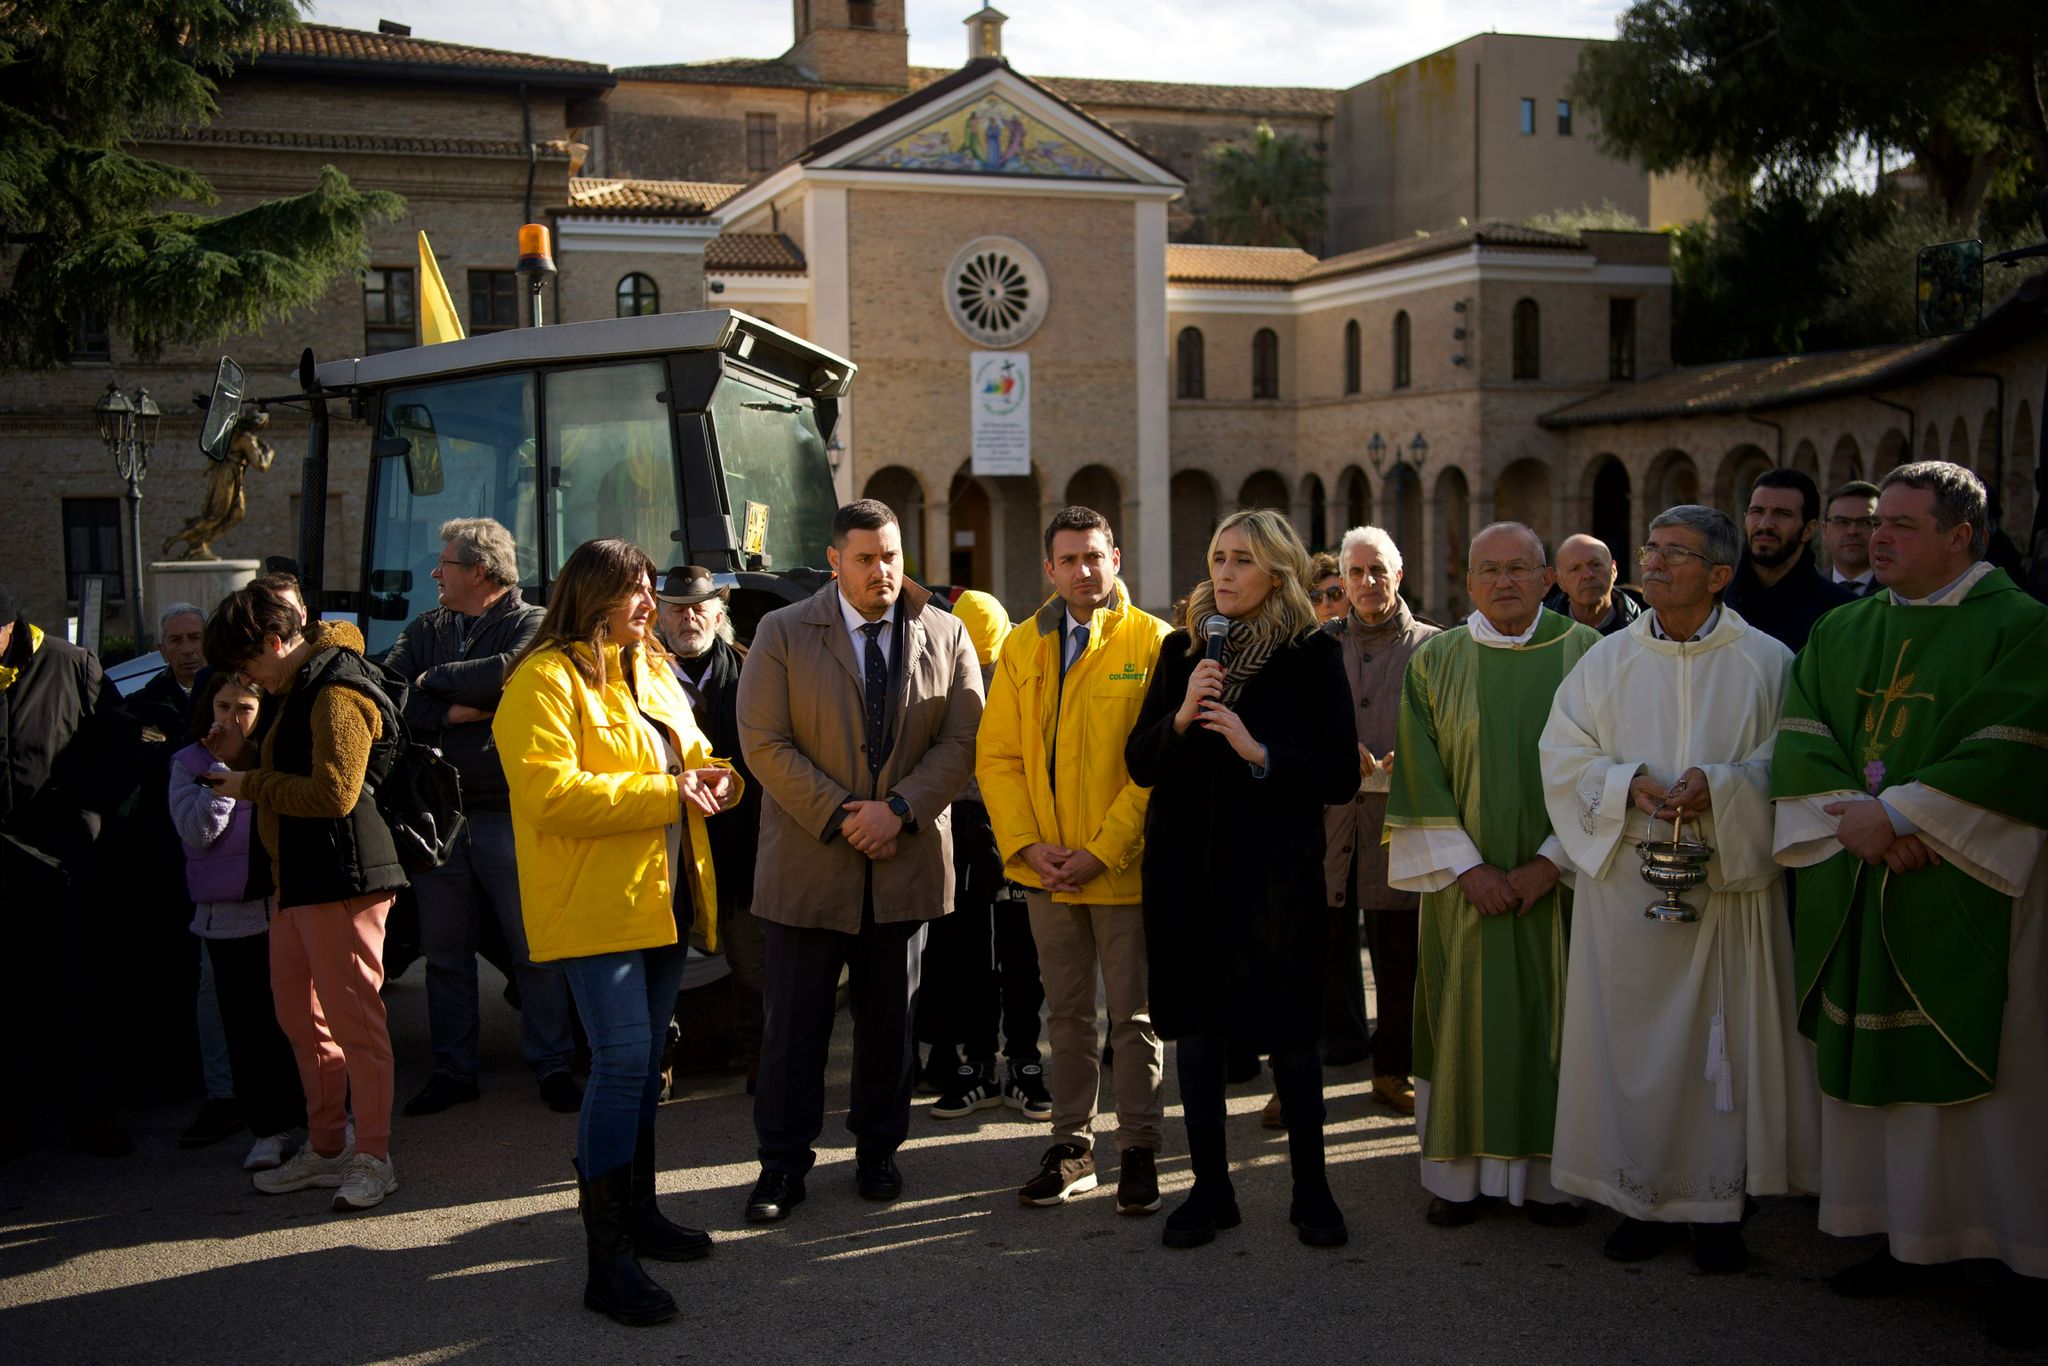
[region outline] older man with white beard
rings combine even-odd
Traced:
[[[1545,794],[1553,826],[1577,870],[1551,1180],[1562,1191],[1599,1201],[1624,1215],[1604,1246],[1607,1257],[1627,1263],[1657,1255],[1678,1223],[1691,1225],[1694,1261],[1703,1272],[1731,1272],[1747,1262],[1740,1222],[1747,1196],[1815,1190],[1818,1176],[1818,1100],[1811,1051],[1799,1037],[1783,879],[1773,857],[1770,761],[1792,655],[1719,601],[1742,550],[1735,524],[1717,509],[1680,505],[1656,517],[1640,556],[1649,611],[1633,627],[1593,648],[1559,687],[1539,744]],[[1692,924],[1652,919],[1635,849],[1641,842],[1672,840],[1680,832],[1711,847],[1704,889],[1688,898],[1699,914]]]

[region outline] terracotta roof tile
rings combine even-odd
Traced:
[[[801,251],[786,235],[764,233],[723,234],[707,243],[705,265],[707,272],[729,273],[733,272],[804,273],[807,267]]]
[[[1386,265],[1469,249],[1475,245],[1580,252],[1587,249],[1575,238],[1490,219],[1481,223],[1402,239],[1326,258],[1303,278],[1307,281],[1323,280]]]
[[[1167,250],[1167,279],[1180,284],[1239,286],[1288,286],[1304,278],[1317,264],[1317,258],[1299,249],[1168,243]]]
[[[394,63],[519,73],[600,77],[610,85],[610,68],[602,64],[396,35],[311,23],[263,35],[260,52],[267,56],[316,61]]]
[[[592,214],[702,217],[744,187],[737,184],[665,180],[577,177],[569,181],[570,199],[568,210],[580,214]]]
[[[526,144],[518,141],[389,134],[344,133],[207,126],[162,130],[140,136],[142,142],[273,147],[321,152],[351,152],[484,157],[526,157]],[[583,149],[577,144],[558,138],[537,143],[543,160],[565,160]]]
[[[802,89],[881,89],[902,93],[906,87],[826,82],[804,72],[793,64],[779,58],[725,58],[694,62],[618,67],[616,74],[620,79],[683,83]],[[913,79],[908,89],[914,90],[927,83]],[[912,68],[913,72],[929,68]]]
[[[1944,343],[1935,340],[1838,351],[1734,361],[1678,369],[1638,383],[1615,387],[1542,415],[1541,424],[1554,428],[1629,421],[1727,413],[1815,400],[1864,388],[1893,371],[1908,367]]]

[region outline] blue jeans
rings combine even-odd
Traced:
[[[478,1076],[479,998],[477,959],[481,915],[494,915],[514,959],[521,1002],[523,1054],[537,1077],[568,1070],[573,1052],[568,983],[555,964],[535,964],[528,956],[520,902],[512,825],[506,812],[472,813],[447,863],[413,879],[418,900],[421,946],[425,957],[429,1024],[435,1072],[470,1083]]]
[[[661,948],[607,953],[559,960],[591,1044],[592,1068],[579,1119],[577,1151],[579,1169],[588,1180],[631,1162],[640,1131],[653,1126],[660,1084],[660,1058],[685,968],[687,942]]]

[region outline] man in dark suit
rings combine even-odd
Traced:
[[[914,1057],[911,1027],[925,923],[950,912],[954,885],[949,808],[971,776],[984,691],[975,651],[963,624],[903,575],[900,531],[893,511],[876,500],[861,500],[838,509],[827,557],[837,579],[808,599],[764,616],[741,675],[737,715],[742,752],[763,792],[753,912],[763,921],[765,1025],[755,1115],[762,1172],[746,1206],[750,1222],[780,1221],[802,1200],[824,1114],[824,1079],[840,971],[847,968],[855,1046],[848,1126],[855,1135],[857,1188],[867,1199],[894,1200],[903,1184],[892,1155],[907,1135]]]
[[[1858,598],[1866,597],[1877,589],[1869,554],[1869,538],[1879,525],[1876,510],[1879,493],[1877,486],[1866,481],[1856,480],[1841,484],[1829,494],[1821,535],[1829,557],[1831,582]]]
[[[1820,526],[1820,495],[1814,480],[1799,470],[1781,467],[1765,471],[1752,487],[1744,520],[1746,548],[1723,600],[1749,623],[1797,652],[1804,646],[1816,620],[1829,609],[1853,600],[1849,591],[1829,581],[1819,573],[1811,543]]]
[[[718,896],[718,936],[736,987],[737,1031],[746,1055],[748,1094],[756,1092],[762,1034],[763,934],[759,920],[751,912],[761,804],[760,791],[741,753],[737,716],[739,682],[746,649],[736,643],[728,612],[730,587],[719,585],[708,568],[692,565],[669,570],[657,591],[658,631],[672,654],[672,666],[717,757],[731,759],[745,784],[739,803],[708,825]]]

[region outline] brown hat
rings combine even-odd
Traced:
[[[689,565],[668,570],[656,595],[659,601],[675,605],[694,605],[716,597],[729,598],[730,587],[717,585],[711,571],[701,566]]]

